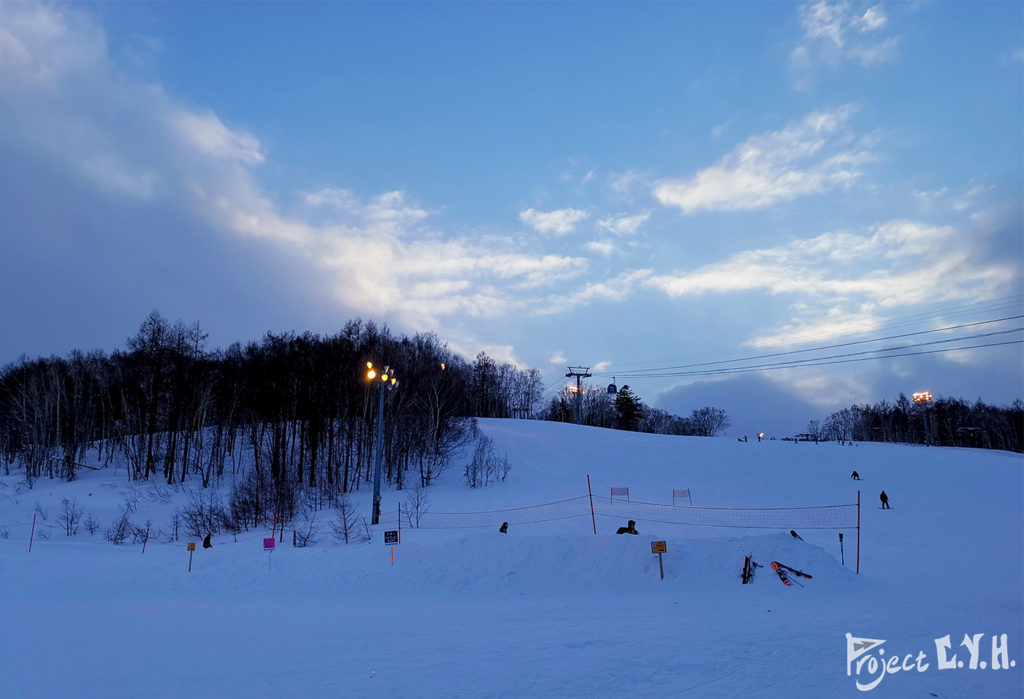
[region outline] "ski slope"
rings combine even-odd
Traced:
[[[638,536],[617,536],[618,518],[587,516],[517,525],[501,535],[497,527],[446,530],[404,529],[393,558],[380,526],[369,543],[336,543],[324,521],[324,542],[293,549],[289,533],[272,554],[263,551],[264,530],[215,536],[210,551],[197,546],[190,573],[186,539],[116,546],[83,530],[70,538],[53,525],[62,498],[73,497],[106,528],[127,498],[136,504],[133,522],[166,529],[171,513],[190,496],[166,485],[131,483],[124,468],[84,472],[75,483],[40,480],[28,491],[14,473],[0,480],[0,695],[15,697],[166,697],[197,696],[434,697],[858,696],[1019,697],[1024,691],[1024,459],[1013,453],[871,444],[853,446],[648,435],[533,421],[480,420],[480,427],[513,466],[505,482],[469,490],[455,465],[429,492],[430,512],[476,512],[536,505],[587,495],[588,474],[594,498],[608,499],[610,487],[629,487],[631,501],[671,504],[672,489],[690,489],[696,507],[795,507],[854,503],[862,491],[860,575],[856,575],[856,531],[844,530],[844,566],[836,530],[781,531],[687,526],[637,520]],[[739,583],[746,554],[766,566],[774,559],[814,575],[787,588],[768,567],[758,569],[751,585]],[[862,671],[848,673],[848,636],[885,641],[859,656]],[[369,517],[371,486],[351,498],[361,513]],[[382,509],[395,510],[406,494],[385,489]],[[651,541],[666,541],[662,580]],[[32,517],[37,508],[45,513],[28,552]],[[887,491],[893,510],[879,510],[878,492]],[[977,649],[974,670],[964,635]],[[992,669],[992,659],[1013,667]]]

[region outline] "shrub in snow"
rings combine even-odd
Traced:
[[[406,491],[406,507],[404,511],[408,525],[411,527],[418,528],[422,517],[429,509],[429,496],[427,491],[417,479],[413,488]]]
[[[506,455],[500,458],[495,454],[492,440],[481,434],[477,439],[472,458],[465,468],[464,475],[467,485],[472,488],[485,486],[492,482],[504,481],[512,468]]]
[[[332,531],[337,539],[347,544],[351,539],[356,537],[357,533],[357,527],[360,519],[355,509],[346,495],[343,494],[339,499],[335,507],[336,517],[330,524]]]
[[[180,518],[185,530],[190,536],[203,537],[208,533],[219,534],[225,529],[230,531],[235,528],[234,521],[214,490],[206,490],[192,493],[192,499],[188,504],[178,509],[176,515]]]
[[[133,536],[135,527],[131,522],[127,510],[122,509],[120,515],[114,520],[110,526],[104,533],[104,538],[116,545],[123,543],[129,536]]]
[[[76,535],[78,531],[80,522],[83,514],[83,508],[78,505],[76,498],[63,498],[61,502],[62,508],[56,518],[56,522],[65,532],[67,536]]]

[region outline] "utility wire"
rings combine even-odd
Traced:
[[[675,377],[721,375],[773,370],[809,367],[912,356],[941,353],[1016,344],[1024,344],[1024,340],[1010,340],[1010,341],[919,351],[868,357],[859,357],[851,359],[844,359],[864,352],[838,355],[834,358],[822,358],[802,360],[802,363],[790,362],[726,369],[704,370],[630,376],[624,378],[658,378]],[[914,347],[923,345],[911,345]]]
[[[744,358],[661,367],[648,369],[628,370],[615,370],[613,375],[634,378],[638,378],[649,373],[702,367],[772,358],[858,345],[904,338],[977,326],[1002,322],[1024,318],[1024,314],[1001,318],[949,326],[931,330],[927,330],[835,344],[796,350],[763,354]],[[986,335],[975,335],[956,339],[971,339]],[[1014,332],[1018,330],[1004,331],[1002,332]],[[945,340],[944,342],[957,340]]]
[[[1024,293],[995,299],[939,309],[933,312],[914,314],[894,319],[870,329],[876,331],[899,328],[925,321],[952,320],[965,315],[981,313],[988,314],[1010,314],[1019,312],[1024,304]],[[617,376],[623,372],[638,374],[645,371],[662,371],[731,362],[748,361],[793,353],[831,349],[856,343],[857,342],[818,346],[786,352],[763,354],[735,360],[724,360],[702,364],[690,364],[650,368],[616,369],[609,372],[595,372],[596,376]],[[857,341],[863,343],[909,336],[913,333]],[[925,332],[937,332],[971,326],[971,322],[963,325],[954,325]],[[1021,315],[1007,315],[1006,319],[1020,319]],[[846,336],[859,334],[854,331],[843,332]],[[999,322],[999,319],[981,322],[990,323]],[[817,341],[824,341],[829,336],[824,336]],[[650,364],[655,362],[644,362]]]

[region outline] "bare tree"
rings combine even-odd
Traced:
[[[62,508],[56,518],[57,524],[63,528],[67,536],[71,536],[77,534],[84,509],[77,504],[77,499],[73,497],[72,499],[63,498],[61,502]]]
[[[690,421],[692,427],[698,436],[707,436],[711,437],[715,436],[720,432],[730,426],[731,422],[723,409],[709,407],[705,407],[700,409],[696,409],[691,412]]]
[[[360,519],[355,509],[346,494],[342,494],[335,506],[336,517],[331,523],[331,527],[337,539],[344,541],[346,544],[357,535],[357,527]]]

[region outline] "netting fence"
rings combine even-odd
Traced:
[[[578,497],[549,503],[506,509],[465,512],[443,512],[427,511],[418,514],[407,509],[403,511],[401,526],[428,529],[494,528],[504,522],[511,524],[529,524],[583,517],[599,517],[693,526],[786,530],[795,529],[819,529],[842,530],[856,529],[858,525],[858,504],[778,508],[719,508],[650,503],[639,501],[614,501],[582,495]],[[398,510],[381,514],[381,525],[398,527]]]
[[[384,528],[449,529],[497,528],[504,523],[514,526],[580,518],[589,518],[597,534],[597,518],[613,518],[621,522],[631,519],[640,522],[706,527],[779,530],[839,530],[856,531],[857,547],[857,569],[859,573],[860,543],[860,494],[858,490],[858,503],[798,507],[752,508],[701,507],[607,499],[589,494],[548,503],[504,509],[461,512],[398,510],[382,513],[380,523]]]

